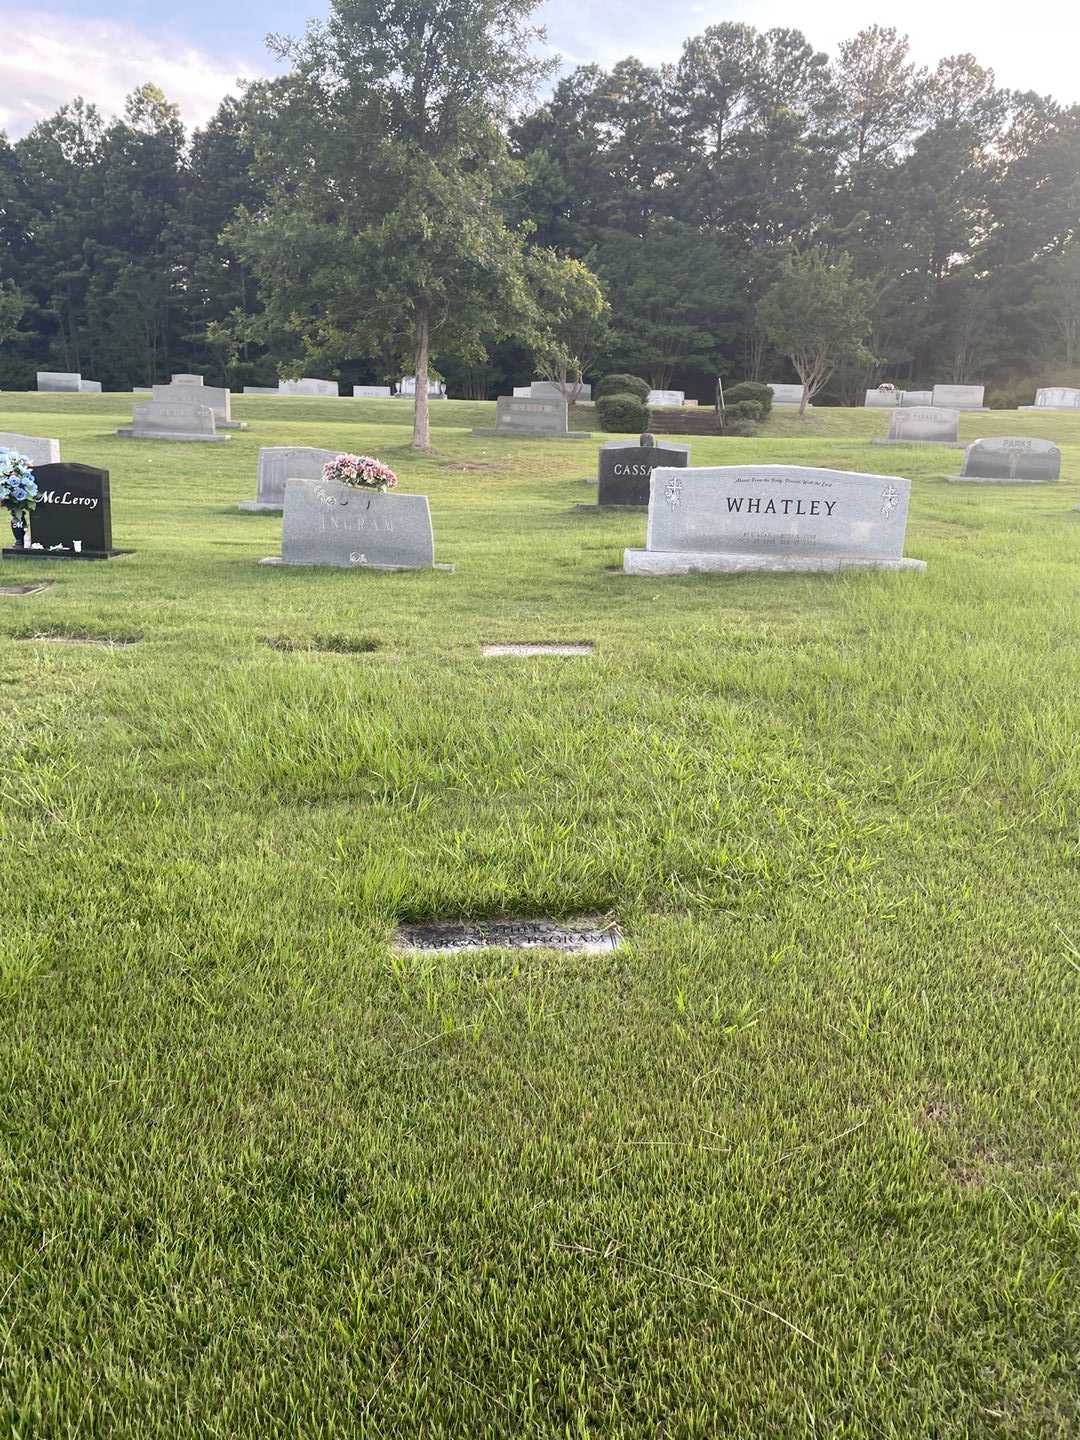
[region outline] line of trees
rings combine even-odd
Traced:
[[[459,394],[494,394],[536,366],[561,377],[613,368],[708,397],[715,377],[787,379],[797,353],[833,398],[853,400],[867,383],[1053,378],[1080,364],[1080,107],[1002,89],[970,54],[919,67],[895,30],[874,25],[824,56],[799,31],[723,23],[687,40],[676,65],[649,66],[636,59],[572,70],[540,104],[528,89],[543,73],[529,19],[535,0],[334,0],[330,18],[297,41],[273,41],[289,72],[225,100],[213,120],[188,138],[175,107],[150,83],[131,96],[124,115],[110,122],[78,99],[13,144],[0,135],[0,389],[27,386],[38,368],[78,369],[115,389],[150,382],[180,368],[233,384],[272,383],[279,373],[336,373],[346,382],[382,381],[430,363]],[[799,329],[799,273],[816,277],[842,343],[820,365]],[[842,321],[856,296],[862,334]]]

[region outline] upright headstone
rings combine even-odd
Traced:
[[[798,384],[778,384],[770,383],[769,387],[773,394],[773,405],[778,406],[801,405],[805,386]]]
[[[902,445],[941,444],[960,448],[958,440],[959,415],[957,411],[936,407],[901,407],[891,413],[889,434],[886,439],[874,439],[874,445]]]
[[[545,399],[549,398],[562,399],[563,395],[561,387],[557,382],[538,380],[533,380],[529,388],[529,397],[535,399]],[[570,386],[571,392],[576,391],[576,400],[580,402],[587,402],[592,400],[592,391],[591,384],[582,383],[575,386]]]
[[[89,393],[98,394],[102,393],[102,386],[101,382],[80,379],[79,389],[80,393]]]
[[[984,399],[985,387],[970,385],[940,385],[934,385],[932,402],[934,407],[944,407],[960,411],[985,410]]]
[[[531,385],[513,387],[512,392],[513,398],[531,398]]]
[[[264,447],[259,450],[256,500],[239,502],[237,509],[250,513],[281,513],[284,507],[285,487],[288,479],[322,480],[323,466],[340,455],[340,451],[310,447]]]
[[[39,492],[37,505],[30,513],[29,550],[4,550],[5,557],[31,555],[38,557],[56,555],[66,558],[101,559],[125,553],[112,548],[109,471],[77,463],[55,463],[34,468]]]
[[[390,386],[366,385],[354,385],[352,392],[354,398],[390,398],[392,393]]]
[[[12,432],[0,432],[0,449],[12,450],[25,456],[33,468],[44,465],[59,463],[61,458],[59,439],[28,436]]]
[[[560,398],[541,399],[501,396],[497,399],[496,425],[494,429],[480,428],[472,430],[475,436],[503,436],[524,438],[589,439],[587,432],[572,432],[568,430],[568,403]]]
[[[433,568],[434,562],[433,534],[427,498],[421,495],[382,494],[334,482],[290,478],[286,484],[281,557],[269,557],[264,563],[386,570]]]
[[[339,398],[339,382],[308,377],[295,380],[279,380],[278,393],[284,396],[315,398]]]
[[[37,388],[39,392],[55,393],[80,393],[82,382],[82,376],[76,372],[37,372],[36,377]]]
[[[277,396],[280,392],[278,387],[255,386],[245,385],[243,388],[243,394],[247,396]]]
[[[200,386],[204,385],[204,377],[201,375],[189,374],[172,374],[171,379],[171,385],[196,385]]]
[[[160,385],[153,387],[153,399],[158,402],[190,404],[209,407],[213,411],[216,430],[243,430],[248,428],[246,423],[233,421],[231,415],[231,393],[227,388],[206,386],[200,379],[197,384],[175,378],[169,386]]]
[[[1060,477],[1061,455],[1059,450],[1050,440],[1019,437],[992,437],[978,440],[966,447],[961,476],[948,478],[955,483],[1001,484],[1006,483],[1045,483],[1057,481]]]
[[[685,392],[676,390],[651,389],[647,397],[647,406],[661,408],[680,408],[684,405],[685,397]]]
[[[627,573],[657,576],[710,572],[765,571],[831,571],[852,568],[924,569],[924,562],[903,557],[910,484],[905,478],[782,465],[754,465],[684,469],[658,469],[652,472],[646,550],[626,550],[623,567]]]
[[[911,408],[922,408],[933,407],[933,391],[903,391],[901,395],[900,403],[902,407]]]
[[[650,478],[653,470],[662,467],[688,467],[690,459],[690,446],[666,442],[659,446],[651,434],[646,433],[636,442],[614,441],[604,443],[599,453],[598,506],[647,506],[650,498]]]
[[[415,397],[417,382],[415,376],[403,376],[400,382],[398,393],[401,397]],[[428,399],[447,399],[445,382],[428,379]]]
[[[1034,406],[1020,406],[1020,410],[1080,410],[1080,389],[1065,387],[1041,387],[1036,392]]]
[[[864,408],[897,408],[902,402],[902,392],[895,390],[883,390],[874,388],[865,391]]]
[[[132,425],[115,431],[118,437],[127,438],[163,440],[188,442],[219,443],[227,441],[230,436],[217,434],[213,411],[208,406],[182,401],[152,401],[134,406]]]

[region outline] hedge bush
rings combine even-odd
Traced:
[[[743,402],[757,402],[761,407],[762,412],[761,419],[767,418],[771,412],[773,404],[773,392],[767,384],[760,382],[746,381],[741,382],[725,392],[725,400],[728,408]]]
[[[642,433],[649,428],[649,409],[635,394],[623,392],[599,397],[595,403],[601,430],[623,433]]]
[[[647,382],[634,375],[624,374],[612,374],[602,378],[593,390],[593,399],[597,400],[602,397],[628,394],[639,398],[642,403],[646,402],[650,388]]]
[[[758,426],[763,418],[763,407],[758,400],[743,399],[728,404],[723,413],[723,432],[725,436],[748,437],[756,433]]]

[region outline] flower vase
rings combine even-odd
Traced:
[[[11,517],[11,526],[13,537],[14,547],[17,549],[23,549],[26,545],[26,537],[27,527],[25,517],[13,514]]]

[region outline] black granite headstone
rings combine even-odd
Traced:
[[[620,442],[611,442],[603,446],[599,453],[599,482],[597,502],[599,506],[647,506],[650,498],[650,477],[653,469],[663,467],[688,467],[690,455],[689,446],[656,443],[651,435],[645,434],[638,445]]]
[[[54,555],[60,558],[100,559],[123,553],[112,549],[109,472],[82,464],[64,462],[33,467],[39,493],[38,503],[30,513],[29,549],[4,551],[5,558]]]

